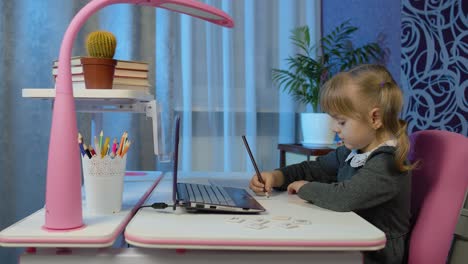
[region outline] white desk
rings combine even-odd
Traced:
[[[85,208],[85,203],[83,207],[83,219],[85,226],[81,228],[64,232],[49,231],[42,228],[45,220],[44,209],[41,209],[0,232],[0,246],[7,247],[53,247],[99,248],[111,246],[116,240],[132,217],[136,210],[146,199],[161,178],[161,173],[157,172],[128,172],[125,177],[122,210],[118,213],[107,215],[96,216],[87,214]]]
[[[264,214],[238,216],[244,221],[240,223],[232,223],[227,220],[233,216],[229,214],[198,214],[188,213],[179,207],[174,211],[170,208],[159,210],[148,208],[141,209],[129,223],[125,231],[125,238],[128,243],[135,246],[149,248],[215,249],[220,250],[275,250],[296,251],[301,250],[312,251],[337,250],[342,251],[375,250],[383,248],[386,241],[385,234],[353,212],[336,212],[323,209],[302,200],[295,195],[289,195],[285,192],[278,192],[269,198],[263,197],[256,197],[267,210]],[[171,202],[171,177],[166,177],[155,189],[147,204],[160,201]],[[260,218],[266,221],[264,229],[254,229],[246,227],[250,223],[254,222]],[[286,223],[292,223],[306,219],[309,224],[299,224],[294,228],[287,228],[281,227]],[[277,220],[286,216],[292,217],[288,220]]]
[[[37,249],[23,254],[20,259],[21,264],[77,263],[140,264],[153,263],[182,264],[221,263],[225,264],[244,263],[270,264],[275,263],[330,263],[339,264],[362,263],[361,250],[376,250],[385,246],[385,237],[382,232],[353,213],[341,213],[325,210],[304,202],[296,197],[282,193],[267,200],[263,198],[258,198],[268,211],[258,215],[244,215],[245,222],[261,217],[270,221],[267,228],[259,230],[247,229],[243,224],[227,223],[226,219],[232,216],[228,214],[219,215],[213,214],[187,214],[180,208],[175,211],[168,209],[158,211],[150,208],[141,208],[127,225],[131,215],[130,211],[118,224],[107,223],[99,226],[106,230],[101,233],[109,233],[105,225],[113,225],[115,231],[103,243],[85,243],[81,240],[87,230],[73,231],[81,234],[47,233],[41,239],[47,238],[52,241],[31,243],[31,231],[35,236],[43,231],[37,229],[44,220],[35,214],[0,232],[0,242],[2,246],[37,247]],[[152,190],[147,181],[143,189],[144,183],[133,182],[125,185],[140,186],[124,194],[125,200],[139,201],[130,208],[136,209],[135,205],[157,202],[170,202],[172,180],[169,176],[161,180],[153,191],[146,202],[139,198],[149,195],[149,193],[142,195],[142,190]],[[273,220],[275,216],[291,215],[291,219],[310,219],[310,225],[302,225],[298,228],[284,229],[277,226],[284,220]],[[109,248],[116,236],[126,224],[125,237],[127,242],[136,247],[124,248]],[[28,241],[12,243],[11,238],[18,239],[19,234],[29,229]],[[232,180],[229,185],[247,185],[248,178],[243,176],[243,180]],[[200,176],[214,176],[220,173],[200,173],[191,175]],[[194,179],[181,176],[182,180],[188,181]],[[89,217],[85,215],[85,223],[90,223]],[[27,222],[33,224],[33,228],[23,224]],[[245,175],[237,173],[236,179]],[[86,228],[95,228],[92,224]]]

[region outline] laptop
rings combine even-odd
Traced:
[[[189,212],[212,212],[235,213],[240,213],[244,214],[265,212],[265,208],[249,193],[244,188],[226,187],[208,184],[186,183],[178,182],[177,176],[178,174],[178,158],[180,123],[180,117],[176,116],[175,122],[174,151],[173,180],[173,191],[172,195],[173,203],[173,210],[177,206],[182,207]]]

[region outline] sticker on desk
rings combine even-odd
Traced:
[[[263,193],[264,192],[258,193],[256,193],[251,190],[248,190],[248,191],[251,195],[255,197],[256,200],[274,200],[276,196],[277,196],[282,193],[281,192],[275,191],[270,192],[268,196]]]
[[[245,225],[247,228],[256,229],[258,230],[266,228],[267,226],[263,224],[255,223],[247,223],[249,224]]]
[[[283,222],[277,225],[280,227],[286,229],[298,228],[300,226],[294,223],[288,222]]]
[[[312,222],[306,219],[294,219],[293,222],[294,224],[303,225],[310,225],[311,223]]]
[[[245,221],[246,220],[242,218],[237,216],[234,216],[229,218],[225,221],[227,222],[234,223],[241,223]]]
[[[252,219],[250,222],[257,224],[263,225],[269,222],[270,221],[264,218],[260,217],[258,218]]]
[[[289,216],[285,216],[277,215],[279,216],[274,216],[273,215],[272,220],[282,221],[286,221],[291,219],[291,217]]]

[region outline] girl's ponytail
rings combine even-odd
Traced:
[[[406,159],[408,154],[410,150],[410,143],[409,138],[406,131],[407,129],[407,122],[401,119],[399,121],[399,128],[396,134],[397,141],[397,145],[395,155],[395,160],[397,168],[402,172],[410,170],[414,168],[416,164],[409,164]]]

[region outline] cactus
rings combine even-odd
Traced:
[[[117,42],[115,36],[111,32],[103,31],[95,31],[90,33],[87,37],[86,41],[86,45],[87,51],[89,56],[93,57],[102,58],[113,58]]]

